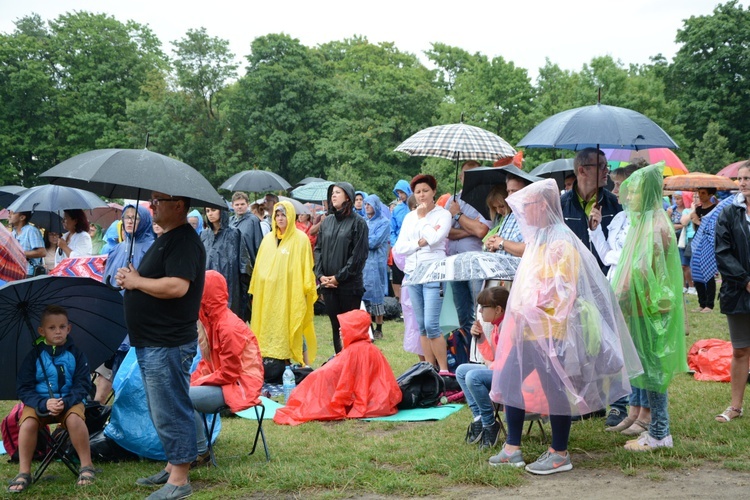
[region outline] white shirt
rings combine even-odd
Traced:
[[[447,236],[451,227],[451,217],[450,212],[437,205],[420,220],[416,210],[409,212],[404,218],[399,236],[392,251],[406,256],[404,271],[408,275],[415,270],[418,264],[440,260],[446,257]],[[427,246],[419,247],[418,241],[423,238],[427,241]]]
[[[627,212],[623,210],[615,215],[608,226],[608,235],[606,240],[603,233],[601,223],[597,227],[595,231],[588,229],[590,241],[592,241],[599,257],[605,266],[610,266],[607,277],[610,282],[614,278],[616,267],[620,257],[627,235],[630,225],[629,217],[627,216]]]
[[[68,245],[70,246],[71,252],[67,257],[64,252],[60,249],[57,250],[55,254],[55,266],[66,258],[73,258],[78,257],[91,256],[93,252],[92,244],[90,236],[88,232],[84,232],[74,233],[70,238]],[[62,235],[61,238],[66,238],[70,234],[69,232]]]

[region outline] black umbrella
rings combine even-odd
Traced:
[[[0,186],[0,206],[7,208],[19,195],[19,194],[27,189],[21,186],[11,185],[5,186]]]
[[[285,191],[292,187],[284,178],[272,172],[263,170],[248,170],[237,173],[224,182],[219,188],[231,191],[263,192],[268,191]]]
[[[127,334],[121,295],[98,281],[85,277],[38,276],[33,278],[11,282],[0,288],[0,400],[16,400],[16,378],[20,364],[33,347],[42,312],[47,305],[59,305],[67,310],[72,328],[70,335],[78,349],[85,354],[92,369],[111,357]]]
[[[469,204],[483,215],[488,221],[490,218],[489,209],[486,203],[486,198],[489,192],[494,185],[506,182],[506,177],[508,173],[515,175],[524,179],[531,183],[538,181],[542,179],[524,171],[513,165],[509,165],[504,167],[479,167],[465,171],[464,176],[463,188],[461,194],[461,199]]]
[[[68,186],[88,190],[108,198],[127,198],[141,200],[150,197],[152,191],[162,192],[171,196],[186,197],[191,199],[194,205],[225,209],[226,204],[221,196],[201,174],[189,165],[169,157],[143,149],[104,149],[90,151],[70,158],[41,174],[53,184]]]
[[[30,221],[37,226],[55,232],[62,233],[61,213],[63,210],[76,209],[91,209],[109,206],[97,196],[89,191],[64,186],[52,185],[44,185],[30,188],[22,192],[14,202],[7,209],[14,212],[32,212]]]
[[[316,177],[306,177],[295,184],[294,188],[314,182],[324,182],[327,180],[322,178]]]
[[[540,177],[554,179],[557,183],[559,188],[564,190],[564,182],[566,175],[574,173],[574,159],[566,159],[562,158],[541,164],[530,171],[530,174]]]

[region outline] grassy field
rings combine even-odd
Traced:
[[[444,496],[449,489],[479,487],[495,488],[499,496],[505,488],[521,485],[529,479],[524,471],[492,468],[486,463],[490,454],[462,442],[471,413],[465,408],[447,419],[436,422],[400,423],[350,421],[334,423],[310,423],[295,427],[279,426],[270,421],[264,423],[272,460],[267,464],[261,448],[252,456],[247,455],[255,429],[254,421],[237,418],[224,418],[221,437],[215,446],[219,468],[204,468],[191,473],[195,498],[247,498],[252,497],[343,498],[363,496]],[[574,423],[569,442],[575,469],[601,470],[602,473],[658,479],[660,472],[708,464],[734,471],[750,471],[750,435],[746,418],[722,426],[712,419],[729,404],[729,384],[698,382],[686,374],[677,377],[670,388],[670,415],[675,448],[648,454],[632,454],[621,449],[626,437],[603,432],[604,423],[602,419]],[[158,471],[162,464],[148,461],[115,464],[105,463],[94,464],[101,469],[96,485],[83,489],[75,487],[73,475],[60,463],[52,464],[43,479],[28,492],[34,497],[121,498],[144,498],[151,490],[134,486],[135,479]],[[695,295],[688,297],[690,335],[686,337],[687,346],[702,338],[728,338],[725,318],[716,311],[710,314],[692,313],[697,306]],[[388,322],[384,327],[385,339],[377,344],[388,358],[396,375],[406,370],[417,358],[402,351],[402,323]],[[315,367],[333,353],[329,324],[326,317],[316,317],[320,351]],[[527,461],[547,448],[537,428],[524,438],[523,445]],[[2,460],[0,466],[1,475],[10,480],[17,471],[17,465]],[[5,415],[14,402],[2,401],[0,411]]]

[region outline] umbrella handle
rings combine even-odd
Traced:
[[[591,217],[589,217],[588,222],[588,226],[592,231],[596,228],[593,227],[593,218]],[[596,201],[593,207],[599,209],[600,207],[598,201]]]
[[[111,283],[111,275],[107,276],[104,282],[105,285],[112,290],[117,291],[119,292],[123,289]]]
[[[41,361],[41,351],[38,344],[36,343],[36,339],[33,334],[34,330],[29,316],[28,311],[24,311],[24,319],[28,330],[32,338],[32,344],[37,353],[37,359]],[[50,381],[46,371],[42,368],[42,372],[44,376],[48,391],[49,397],[50,399],[54,399],[54,395]]]

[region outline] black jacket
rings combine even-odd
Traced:
[[[575,182],[573,188],[561,196],[562,211],[566,224],[593,254],[596,258],[600,268],[605,275],[610,267],[603,264],[594,246],[590,241],[588,233],[588,220],[584,209],[579,201],[577,193],[577,182]],[[608,225],[616,214],[622,210],[621,206],[618,202],[616,196],[606,189],[601,187],[598,193],[598,201],[602,215],[601,225],[605,238],[608,236]]]
[[[365,219],[355,213],[352,208],[348,216],[344,216],[341,212],[331,211],[321,225],[314,252],[315,262],[315,274],[318,279],[322,276],[335,276],[339,284],[336,289],[320,288],[323,293],[352,293],[360,295],[364,293],[363,272],[364,266],[368,256],[368,228]],[[328,194],[328,205],[333,211],[333,206],[331,202],[331,193],[334,185],[345,191],[350,201],[354,200],[354,188],[350,183],[340,182],[329,187]]]
[[[750,231],[745,217],[746,209],[735,203],[726,206],[718,218],[715,231],[715,246],[717,267],[722,276],[722,282],[720,290],[720,308],[722,314],[750,314],[750,294],[745,290],[750,279]]]

